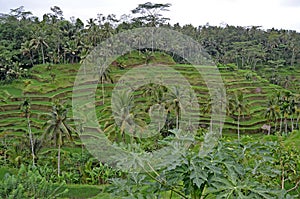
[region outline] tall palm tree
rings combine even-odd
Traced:
[[[99,26],[96,23],[96,19],[91,18],[88,20],[87,21],[86,29],[87,33],[87,43],[93,46],[95,46],[99,43],[101,39],[101,35]]]
[[[291,106],[290,99],[291,95],[288,91],[281,99],[279,103],[280,104],[281,120],[281,125],[282,123],[282,118],[284,118],[285,132],[286,134],[288,130],[288,124],[287,122],[289,114],[290,116],[291,110],[290,111]]]
[[[223,110],[225,107],[228,108],[227,104],[226,95],[226,91],[223,89],[219,88],[215,90],[213,96],[210,96],[214,98],[212,99],[211,100],[209,96],[205,101],[208,102],[205,107],[202,108],[202,112],[205,114],[211,114],[212,112],[212,108],[216,107],[221,110],[215,110],[217,113],[221,115]],[[219,122],[220,130],[219,128],[220,137],[222,134],[222,130],[221,126],[222,122],[221,117]],[[210,121],[210,130],[212,133],[212,118]]]
[[[129,131],[133,130],[134,126],[134,121],[133,119],[134,117],[132,113],[130,113],[133,106],[133,98],[129,91],[120,91],[113,96],[114,107],[112,111],[116,122],[116,124],[120,129],[121,140],[122,139],[124,143],[125,141],[125,131],[129,129],[131,130]]]
[[[209,97],[206,99],[205,100],[207,103],[201,110],[203,114],[207,114],[207,115],[211,116],[212,108],[213,104],[212,99],[211,101]],[[210,119],[210,127],[209,131],[212,132],[212,119]]]
[[[296,129],[299,129],[299,125],[300,113],[300,108],[298,107],[297,106],[295,111],[296,121],[296,127],[295,125]]]
[[[162,104],[164,95],[166,91],[167,91],[165,87],[160,84],[156,84],[152,82],[148,83],[150,84],[144,85],[141,89],[143,90],[143,94],[141,95],[146,98],[151,100],[147,101],[148,102],[153,103]]]
[[[34,63],[33,64],[32,50],[33,46],[32,46],[30,41],[25,41],[25,42],[21,44],[21,51],[24,56],[28,56],[33,67]]]
[[[268,102],[268,106],[265,112],[265,118],[268,119],[269,125],[270,127],[268,131],[268,135],[270,135],[271,127],[271,122],[274,121],[275,125],[275,132],[276,130],[276,122],[277,120],[280,116],[280,111],[279,107],[276,103],[275,99],[274,98],[270,98]]]
[[[282,127],[283,119],[284,115],[283,117],[282,105],[283,101],[282,93],[280,91],[276,90],[275,97],[274,95],[276,104],[279,108],[280,113],[279,111],[280,122],[279,131],[282,132]]]
[[[31,109],[30,100],[26,98],[21,105],[21,107],[20,107],[22,112],[23,112],[25,119],[26,117],[28,130],[29,136],[31,149],[32,161],[33,165],[35,165],[35,157],[34,146],[34,142],[31,128],[30,121],[30,115]]]
[[[45,55],[44,48],[47,47],[45,48],[49,47],[46,41],[46,36],[39,35],[35,35],[35,36],[32,40],[31,38],[30,45],[31,45],[36,49],[40,48],[41,50],[43,64],[45,64]]]
[[[291,131],[295,130],[294,129],[294,118],[296,111],[297,107],[295,101],[295,99],[291,99],[289,102],[289,112],[291,123]]]
[[[173,86],[171,89],[171,91],[166,94],[166,98],[169,105],[169,111],[172,110],[174,110],[176,115],[176,129],[179,129],[179,123],[180,111],[183,111],[183,101],[186,100],[187,95],[183,89],[177,86]]]
[[[74,133],[76,131],[67,123],[71,120],[67,117],[68,109],[68,108],[62,104],[55,102],[49,115],[50,119],[45,123],[46,128],[45,130],[45,134],[43,137],[50,135],[50,138],[53,139],[55,144],[58,148],[58,154],[57,158],[58,164],[57,162],[58,171],[58,175],[60,175],[60,170],[61,150],[61,146],[62,146],[64,142],[64,138],[68,138],[69,140],[73,140],[72,135],[73,131]]]
[[[240,117],[246,115],[244,114],[248,112],[248,106],[249,108],[248,102],[245,98],[242,92],[241,91],[235,92],[233,96],[231,96],[231,98],[229,102],[230,109],[232,114],[237,114],[237,120],[238,136],[238,140],[240,140]]]
[[[104,86],[104,82],[108,82],[113,83],[113,80],[111,76],[110,75],[110,71],[109,67],[100,67],[99,65],[99,78],[101,82],[102,94],[102,100],[104,105],[105,101],[105,97],[104,94],[105,96]]]

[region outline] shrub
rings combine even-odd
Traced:
[[[18,199],[29,198],[54,198],[59,196],[67,192],[67,189],[61,189],[66,184],[62,182],[59,186],[55,186],[52,181],[48,181],[42,176],[41,176],[36,168],[27,168],[22,164],[17,175],[11,175],[7,173],[0,183],[0,194],[1,198],[14,198]]]

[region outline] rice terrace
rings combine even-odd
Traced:
[[[173,7],[170,3],[139,3],[129,14],[119,18],[114,14],[100,14],[86,21],[76,17],[66,19],[62,8],[53,5],[40,19],[22,6],[0,15],[0,198],[172,198],[176,199],[233,198],[300,198],[300,188],[300,33],[294,30],[276,29],[263,29],[259,26],[225,26],[181,24],[171,24],[167,14]],[[149,36],[134,34],[134,30],[157,30],[163,30],[171,35],[156,37],[154,31]],[[113,45],[107,41],[116,42],[119,51],[126,53],[113,57]],[[201,54],[193,64],[191,56]],[[151,74],[147,81],[143,79],[147,74]],[[159,46],[172,46],[164,50]],[[106,48],[97,48],[104,43]],[[201,45],[201,53],[196,47]],[[200,71],[208,71],[206,75]],[[96,126],[92,125],[95,118]],[[82,81],[80,85],[75,82]]]

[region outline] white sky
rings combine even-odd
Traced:
[[[11,8],[16,8],[23,5],[27,11],[32,11],[33,14],[40,17],[45,13],[49,13],[52,6],[59,6],[64,13],[64,17],[68,20],[71,16],[80,17],[84,23],[89,18],[96,18],[99,13],[106,14],[115,14],[119,17],[123,14],[130,14],[132,9],[136,8],[138,4],[144,3],[148,1],[155,3],[171,3],[172,5],[169,12],[164,13],[164,16],[171,18],[171,24],[178,22],[182,25],[191,23],[195,26],[204,25],[208,22],[211,25],[219,25],[222,23],[226,23],[230,25],[238,25],[242,26],[259,25],[266,29],[274,27],[280,29],[290,29],[300,31],[300,0],[156,0],[151,1],[149,0],[0,0],[0,13],[8,13]]]

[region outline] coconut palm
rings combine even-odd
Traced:
[[[55,102],[53,106],[52,105],[52,110],[50,114],[49,115],[50,118],[45,124],[46,127],[44,136],[43,137],[51,135],[50,136],[50,137],[58,148],[58,154],[57,158],[58,164],[57,162],[58,171],[58,175],[60,175],[60,170],[61,150],[61,146],[62,146],[64,142],[64,138],[68,138],[69,140],[73,140],[72,135],[75,131],[68,123],[71,120],[67,117],[68,109],[68,108],[62,104]]]
[[[108,82],[113,83],[113,80],[111,76],[110,75],[110,71],[109,67],[100,67],[99,65],[99,78],[101,82],[102,92],[102,100],[104,105],[105,101],[105,97],[104,94],[105,96],[104,86],[104,82]]]
[[[30,41],[24,41],[26,42],[22,43],[21,47],[21,51],[24,56],[28,56],[33,67],[33,64],[34,66],[32,52],[33,46],[32,46]]]
[[[31,110],[30,101],[29,99],[25,99],[21,105],[21,107],[20,107],[22,112],[23,112],[25,119],[26,117],[28,130],[29,136],[31,149],[32,161],[33,165],[35,165],[35,157],[34,142],[31,128],[30,121],[30,114]]]
[[[223,89],[219,88],[215,90],[214,93],[211,97],[213,97],[213,99],[208,98],[204,100],[206,101],[204,102],[208,102],[205,107],[202,108],[202,112],[205,114],[212,114],[212,108],[218,107],[217,108],[221,110],[214,110],[221,116],[223,109],[228,108],[226,98],[226,91]],[[219,122],[220,130],[219,128],[220,137],[222,134],[222,130],[221,126],[222,122],[221,117]],[[210,130],[212,133],[212,118],[210,121]]]
[[[177,86],[173,86],[171,89],[171,91],[166,94],[166,98],[169,105],[168,109],[170,110],[174,110],[176,115],[176,129],[179,129],[179,123],[180,111],[183,111],[183,103],[187,96],[184,90],[181,88]]]
[[[146,85],[141,88],[143,90],[143,94],[141,95],[146,98],[151,100],[147,101],[148,102],[160,104],[162,104],[164,95],[165,91],[166,93],[166,88],[160,84],[156,84],[152,82],[150,82],[150,83]]]
[[[131,129],[132,130],[134,123],[133,118],[133,114],[131,113],[130,112],[133,106],[133,98],[130,92],[124,91],[120,91],[114,95],[112,100],[113,100],[114,105],[114,109],[112,110],[114,118],[115,118],[116,124],[120,129],[120,134],[124,142],[125,142],[125,130]]]
[[[268,106],[265,112],[265,118],[268,120],[269,124],[270,127],[268,131],[268,135],[270,135],[271,127],[271,122],[274,121],[275,125],[275,132],[276,130],[276,122],[278,117],[279,119],[280,115],[280,111],[279,107],[276,103],[275,99],[274,98],[270,98],[272,99],[269,99]]]
[[[237,114],[237,124],[238,136],[238,140],[240,140],[240,117],[245,115],[245,113],[247,113],[249,109],[248,108],[248,102],[245,98],[242,92],[240,91],[236,92],[235,92],[233,96],[231,96],[231,98],[229,102],[229,106],[231,111],[231,114]]]
[[[297,107],[294,99],[291,99],[289,103],[289,112],[291,124],[291,131],[295,130],[294,129],[294,116],[296,112]]]
[[[211,116],[212,109],[213,103],[212,99],[211,101],[210,98],[208,98],[203,101],[207,102],[203,108],[201,110],[204,115],[207,114],[209,116]],[[209,131],[212,132],[212,119],[210,119],[210,127]]]
[[[282,128],[282,119],[284,119],[285,131],[286,134],[288,130],[288,124],[287,122],[289,114],[290,116],[291,110],[291,104],[290,99],[291,95],[288,91],[281,99],[279,103],[280,104],[281,120],[281,126]],[[281,130],[281,128],[279,129]]]
[[[45,48],[49,47],[46,41],[46,40],[45,36],[38,35],[34,35],[36,36],[32,39],[31,38],[30,45],[34,47],[33,48],[37,49],[40,48],[41,50],[43,64],[45,64],[45,57],[44,48],[47,47]]]
[[[300,108],[298,107],[297,106],[295,111],[296,121],[296,129],[299,129],[299,125],[300,113]]]

